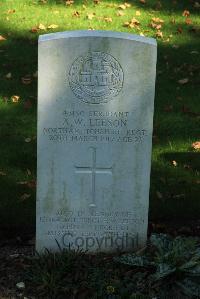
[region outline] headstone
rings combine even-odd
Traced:
[[[72,31],[39,36],[39,76],[38,133],[37,204],[37,219],[36,250],[41,251],[45,248],[56,251],[59,243],[60,248],[82,249],[91,252],[114,252],[119,250],[126,251],[138,249],[144,245],[147,237],[147,233],[152,136],[153,109],[156,65],[156,43],[154,39],[123,33],[104,31]]]

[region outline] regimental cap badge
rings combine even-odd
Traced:
[[[119,63],[114,57],[109,54],[102,52],[92,52],[87,55],[78,57],[72,64],[69,74],[69,83],[72,90],[76,97],[80,99],[85,103],[94,104],[106,103],[118,95],[122,88],[123,84],[124,77],[122,68]]]

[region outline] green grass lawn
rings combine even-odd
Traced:
[[[152,164],[150,198],[150,219],[154,221],[161,219],[180,220],[199,218],[200,208],[200,152],[192,148],[192,143],[200,140],[200,93],[199,89],[200,77],[200,45],[199,41],[200,33],[200,5],[198,1],[187,0],[163,0],[129,1],[130,6],[125,4],[121,1],[76,1],[71,5],[66,5],[71,1],[39,0],[0,0],[0,158],[0,227],[22,232],[34,230],[35,220],[36,142],[37,100],[37,41],[39,35],[52,32],[83,29],[108,30],[134,33],[157,38],[158,44],[158,55],[156,89]]]

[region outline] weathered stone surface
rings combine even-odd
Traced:
[[[100,251],[111,252],[120,249],[126,251],[143,246],[146,240],[148,216],[149,186],[151,159],[152,127],[155,77],[156,67],[156,43],[153,39],[122,33],[99,31],[77,31],[42,35],[39,40],[39,84],[38,127],[37,222],[36,247],[40,251],[45,247],[54,250],[58,249],[57,242],[63,247],[80,248],[93,252]]]

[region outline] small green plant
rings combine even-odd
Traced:
[[[106,270],[104,258],[102,255],[90,255],[81,250],[73,250],[69,248],[61,249],[57,241],[59,250],[55,252],[45,249],[43,253],[36,253],[36,256],[30,260],[31,265],[28,268],[25,279],[35,290],[37,294],[40,293],[40,298],[57,299],[61,299],[65,298],[70,299],[99,299],[106,298],[111,299],[111,296],[115,289],[110,283],[110,272]],[[114,298],[118,299],[118,297]]]
[[[145,269],[145,270],[150,272],[148,278],[150,287],[158,290],[167,290],[167,292],[179,289],[184,295],[191,297],[200,297],[200,252],[199,239],[195,238],[177,237],[173,239],[164,234],[152,234],[149,244],[143,252],[127,254],[115,258],[115,261],[128,265]]]
[[[39,289],[42,298],[46,296],[49,298],[62,298],[62,296],[69,294],[76,294],[76,286],[78,290],[86,284],[87,276],[87,259],[83,257],[86,255],[83,251],[79,250],[67,250],[65,249],[59,252],[53,252],[46,249],[42,254],[37,253],[34,259],[32,259],[32,264],[28,274],[29,281]]]

